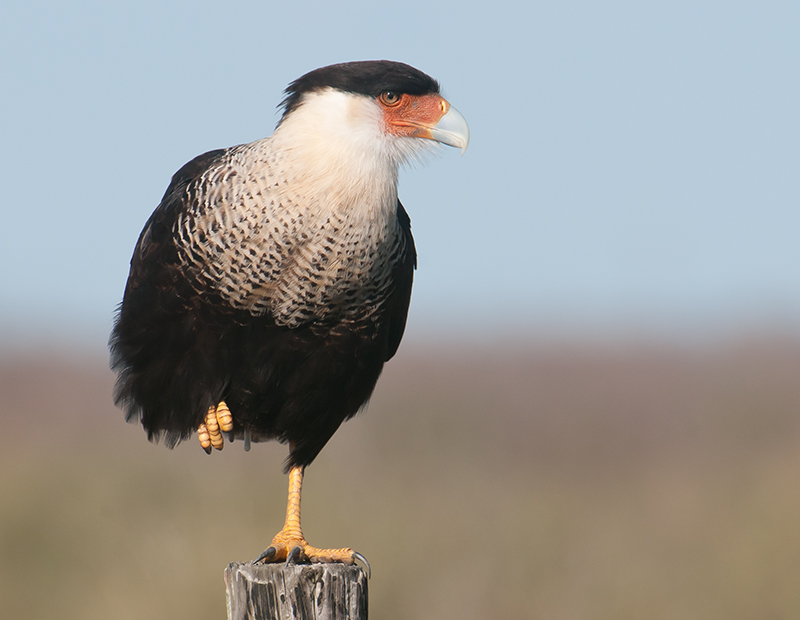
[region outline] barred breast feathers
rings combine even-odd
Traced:
[[[354,137],[342,130],[341,140],[329,135],[321,141],[305,118],[302,132],[292,131],[294,125],[285,121],[270,138],[230,149],[223,159],[186,188],[186,209],[177,219],[174,231],[181,263],[192,271],[199,288],[212,288],[234,307],[257,315],[270,314],[278,324],[293,327],[309,322],[378,310],[390,291],[392,267],[403,256],[405,240],[397,219],[397,159],[375,157],[374,136],[354,136],[364,143],[353,149]]]

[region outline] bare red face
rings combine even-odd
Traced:
[[[384,131],[388,134],[400,137],[421,138],[429,139],[461,149],[462,153],[466,150],[469,140],[469,129],[464,117],[439,94],[412,95],[387,91],[380,94],[377,100],[383,111],[384,123]]]
[[[378,100],[383,109],[387,133],[398,136],[434,139],[430,132],[450,108],[450,104],[438,94],[417,95],[399,94],[388,91],[379,95]]]

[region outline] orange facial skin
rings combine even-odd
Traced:
[[[385,92],[378,97],[378,101],[383,108],[386,133],[398,136],[432,139],[431,130],[446,113],[451,106],[444,98],[437,94],[417,95],[402,94],[398,95],[391,92]]]

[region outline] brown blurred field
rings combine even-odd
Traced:
[[[425,349],[406,345],[388,366],[367,413],[346,424],[308,471],[304,493],[304,529],[313,545],[353,546],[372,561],[371,617],[385,620],[427,618],[468,620],[473,618],[746,620],[800,618],[800,342],[776,339],[703,348],[619,345]],[[247,455],[238,443],[208,457],[193,440],[172,451],[147,442],[140,428],[126,424],[111,403],[112,378],[104,359],[30,352],[0,359],[2,444],[0,490],[0,614],[3,618],[116,619],[225,618],[223,567],[258,555],[282,524],[287,481],[281,470],[285,447],[259,444]]]

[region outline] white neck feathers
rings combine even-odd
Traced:
[[[323,203],[327,208],[348,210],[351,216],[356,215],[352,210],[364,210],[363,215],[370,219],[376,216],[375,209],[388,210],[393,214],[396,208],[398,169],[404,158],[393,143],[397,139],[384,133],[382,113],[377,102],[369,98],[330,89],[306,95],[301,105],[284,119],[269,140],[269,148],[275,155],[294,193]]]

